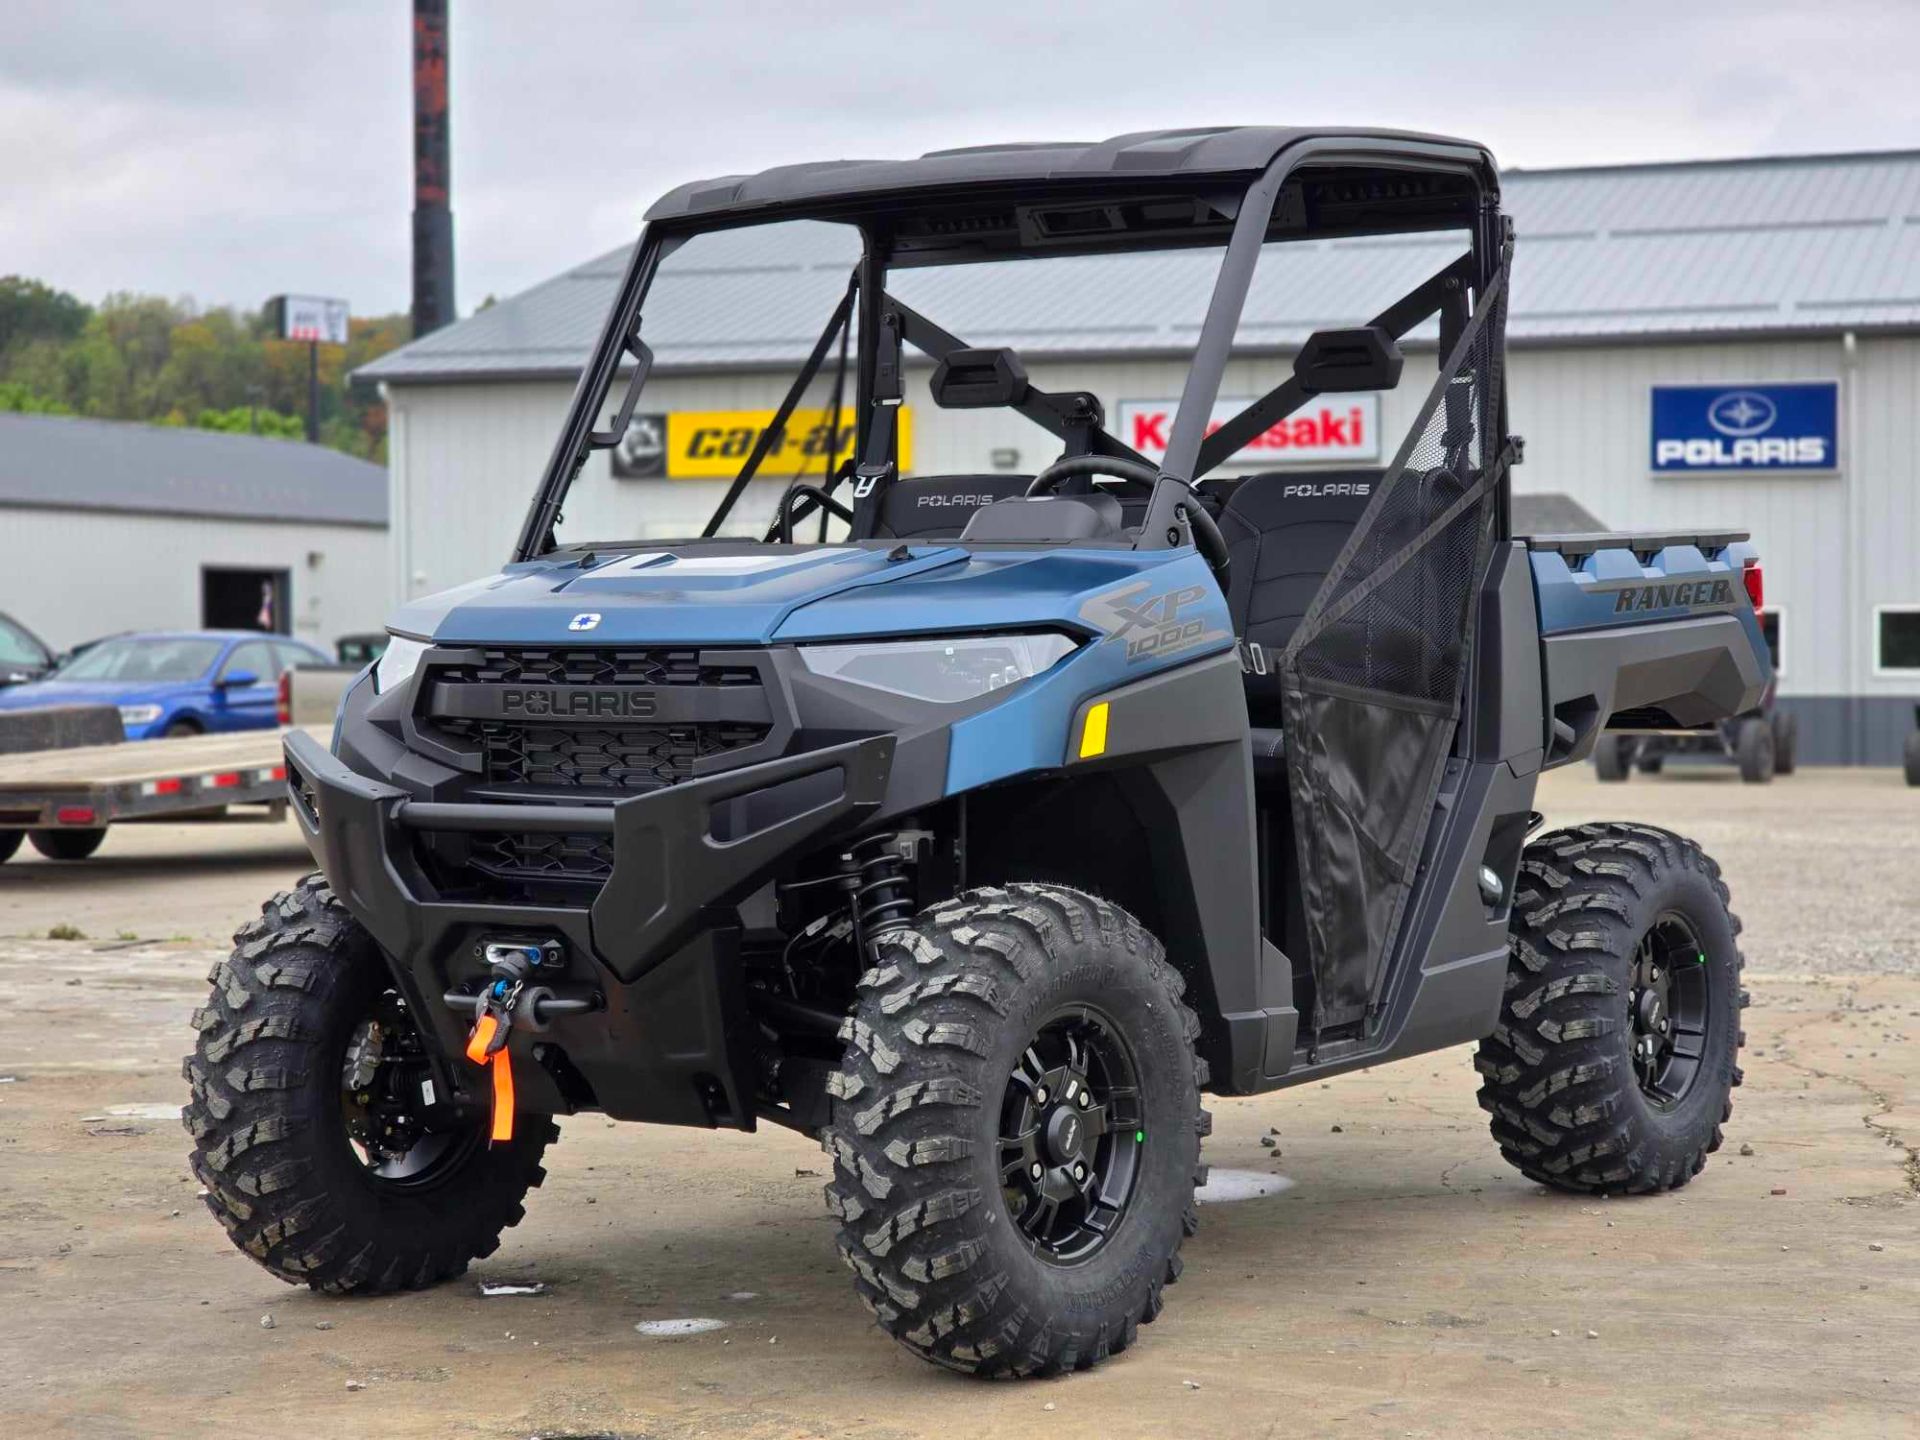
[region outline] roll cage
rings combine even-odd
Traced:
[[[851,539],[872,539],[880,501],[898,477],[896,422],[907,346],[946,369],[993,365],[1014,352],[977,350],[886,290],[890,269],[1225,244],[1163,458],[1134,543],[1140,550],[1192,543],[1180,500],[1203,476],[1319,393],[1297,371],[1210,432],[1210,420],[1262,246],[1266,242],[1464,229],[1469,248],[1362,326],[1397,341],[1437,314],[1443,360],[1467,326],[1477,301],[1504,271],[1511,231],[1499,208],[1497,172],[1484,149],[1465,141],[1381,131],[1331,133],[1249,128],[1126,136],[1094,146],[1038,146],[938,153],[906,162],[837,162],[681,187],[652,208],[576,391],[511,558],[526,561],[557,548],[554,534],[566,493],[592,451],[619,444],[655,360],[640,332],[643,305],[665,259],[698,234],[778,221],[817,220],[852,224],[862,247],[843,296],[702,533],[715,536],[838,343],[840,359],[831,405],[838,411],[850,344],[855,374],[853,453],[829,456],[824,485],[790,484],[776,515],[793,523],[828,505],[841,485],[852,482]],[[1097,455],[1148,463],[1109,431],[1098,398],[1087,392],[1049,392],[1002,375],[986,402],[1012,409],[1059,439],[1066,457]],[[608,427],[596,426],[614,382],[628,365],[626,389]],[[1509,488],[1501,468],[1494,533],[1509,535]],[[1506,443],[1503,401],[1498,441]]]

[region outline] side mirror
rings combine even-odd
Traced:
[[[1400,377],[1404,358],[1392,336],[1378,326],[1368,326],[1351,329],[1317,331],[1308,338],[1294,361],[1294,376],[1310,394],[1377,391],[1395,388]]]
[[[259,683],[259,676],[251,670],[239,669],[226,672],[215,683],[221,688],[241,688]]]
[[[1019,356],[1009,348],[955,349],[939,360],[930,381],[930,392],[937,405],[943,408],[986,408],[1018,405],[1027,398],[1030,388],[1027,372]]]

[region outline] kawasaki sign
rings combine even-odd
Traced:
[[[1831,471],[1838,467],[1838,383],[1832,381],[1719,386],[1653,386],[1651,401],[1651,463],[1654,471],[1664,473],[1736,471]]]

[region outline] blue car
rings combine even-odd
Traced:
[[[89,647],[46,678],[0,690],[0,711],[76,704],[116,704],[128,739],[145,739],[273,727],[276,723],[276,686],[283,669],[332,664],[330,657],[313,647],[288,637],[250,632],[205,632],[122,634]]]

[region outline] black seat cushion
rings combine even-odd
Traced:
[[[999,473],[917,477],[895,481],[882,501],[878,519],[879,534],[890,537],[924,539],[956,539],[979,509],[993,502],[1025,495],[1033,477],[1025,475]]]
[[[1383,471],[1371,469],[1264,472],[1249,476],[1227,491],[1218,519],[1231,559],[1228,600],[1235,632],[1248,645],[1262,647],[1265,663],[1250,664],[1246,678],[1250,718],[1256,726],[1278,727],[1281,723],[1280,680],[1272,661],[1284,649],[1366,506]]]

